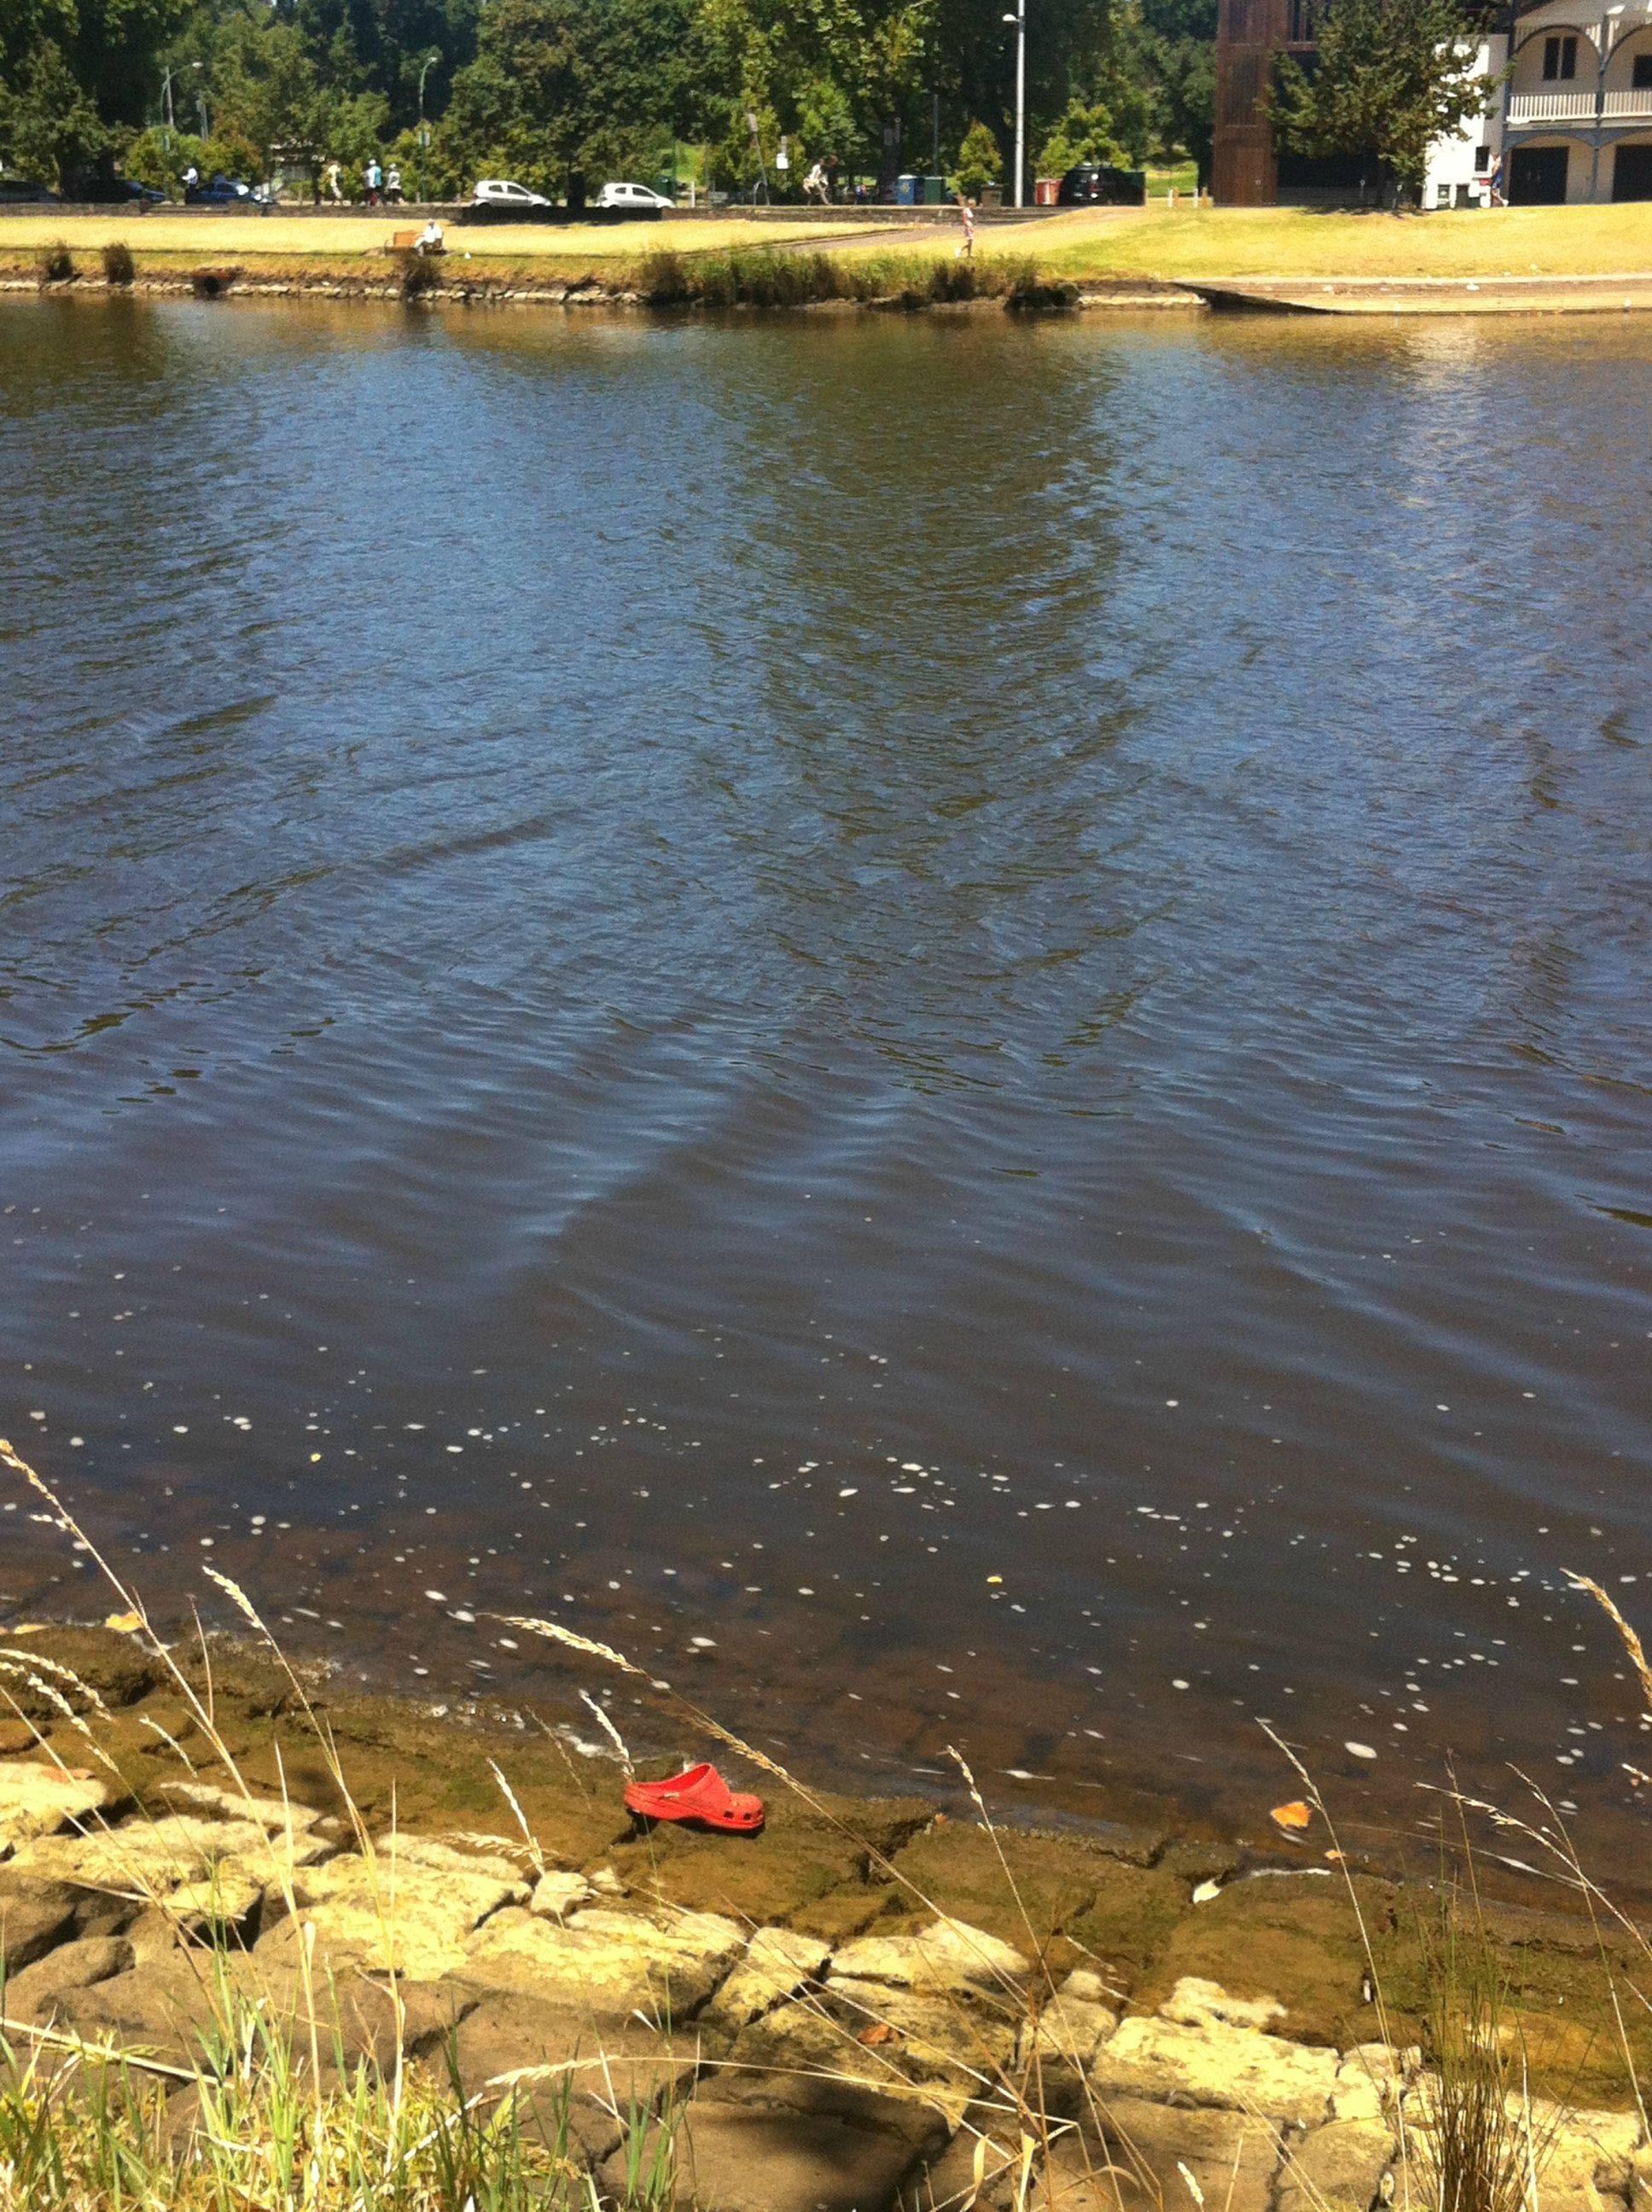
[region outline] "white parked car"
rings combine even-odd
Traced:
[[[477,180],[473,191],[472,204],[483,205],[531,208],[548,208],[554,204],[549,198],[511,180],[491,179]]]
[[[670,198],[650,188],[629,182],[615,181],[604,184],[592,203],[598,210],[624,210],[654,212],[672,212],[674,204]]]

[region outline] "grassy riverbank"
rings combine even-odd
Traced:
[[[1531,208],[1413,216],[1208,209],[1071,211],[1033,225],[982,228],[976,265],[987,272],[1012,264],[1043,282],[1192,283],[1227,278],[1477,278],[1612,275],[1652,270],[1652,203],[1584,208]],[[185,279],[198,268],[238,265],[251,281],[388,281],[395,265],[385,248],[397,224],[390,216],[130,215],[69,216],[0,214],[0,271],[15,278],[36,275],[42,251],[61,242],[82,276],[96,277],[102,247],[121,242],[132,252],[139,277]],[[810,247],[865,273],[889,258],[900,211],[890,210],[889,227],[744,219],[680,220],[634,228],[449,227],[443,283],[525,285],[588,277],[620,290],[669,255],[689,269],[734,255],[780,260]],[[957,234],[943,226],[931,237],[901,232],[896,282],[925,285],[933,270],[956,258]]]

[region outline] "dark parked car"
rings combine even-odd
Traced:
[[[185,188],[185,204],[212,208],[231,208],[251,204],[252,198],[250,188],[217,173],[206,182]]]
[[[9,174],[0,176],[0,203],[51,203],[58,201],[60,196],[54,191],[35,181]]]
[[[1145,205],[1146,198],[1145,172],[1087,163],[1076,166],[1062,176],[1058,192],[1058,204],[1066,206],[1097,204],[1110,205]]]
[[[119,178],[89,188],[86,195],[87,202],[93,204],[165,204],[167,198],[165,192],[131,179]]]

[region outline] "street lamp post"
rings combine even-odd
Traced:
[[[179,72],[169,65],[163,76],[162,94],[167,149],[170,150],[171,135],[175,130],[175,111],[172,88],[174,77]],[[200,71],[203,65],[198,60],[188,65],[193,71]]]
[[[1005,14],[1003,21],[1016,27],[1017,37],[1016,130],[1013,204],[1018,210],[1023,206],[1025,114],[1025,67],[1026,0],[1017,0],[1015,15]]]
[[[440,52],[433,49],[425,58],[421,67],[418,81],[418,126],[417,136],[419,149],[417,190],[420,204],[424,200],[423,158],[428,139],[423,106],[426,78],[429,70],[441,58]]]

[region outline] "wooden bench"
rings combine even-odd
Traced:
[[[410,252],[416,250],[421,233],[418,229],[410,228],[395,231],[392,235],[385,250],[389,252]]]

